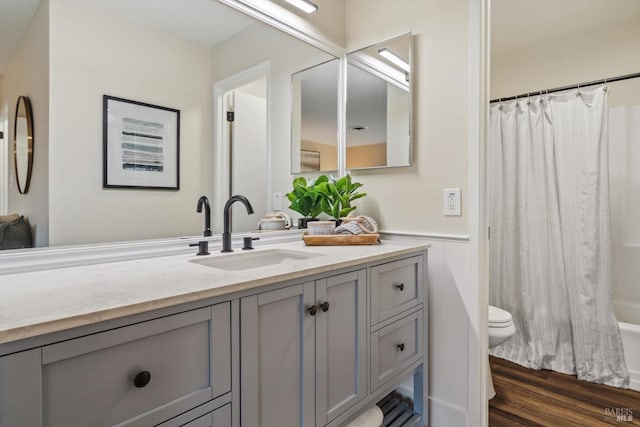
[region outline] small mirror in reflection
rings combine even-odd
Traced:
[[[411,105],[411,35],[408,33],[347,55],[346,154],[346,169],[353,169],[404,166],[409,166],[411,158],[410,115]]]
[[[14,155],[16,178],[19,193],[24,194],[28,192],[31,177],[33,161],[33,128],[31,104],[28,97],[20,96],[17,101],[14,128]]]

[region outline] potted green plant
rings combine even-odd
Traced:
[[[325,175],[318,177],[315,181],[309,181],[304,177],[298,177],[293,180],[293,190],[285,195],[291,203],[288,208],[299,213],[304,216],[298,220],[298,229],[307,228],[307,222],[317,220],[317,216],[323,211],[321,204],[321,200],[322,196],[315,190],[315,186],[329,180]]]
[[[345,217],[351,212],[357,208],[351,202],[366,196],[368,194],[359,192],[358,189],[364,185],[357,182],[353,182],[351,176],[347,175],[337,180],[328,178],[316,183],[314,187],[315,192],[320,194],[320,204],[322,211],[336,220],[336,225],[339,225],[341,218]],[[322,175],[318,180],[323,177]]]

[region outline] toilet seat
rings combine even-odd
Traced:
[[[505,328],[509,327],[513,325],[512,317],[510,313],[504,310],[494,306],[489,306],[488,322],[489,328]]]

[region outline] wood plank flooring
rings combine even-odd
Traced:
[[[489,403],[489,423],[490,427],[533,426],[549,426],[553,427],[576,426],[640,426],[640,392],[625,390],[579,380],[575,377],[546,370],[537,371],[528,369],[499,358],[490,357],[490,362],[496,395]]]

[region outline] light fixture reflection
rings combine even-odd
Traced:
[[[318,10],[318,6],[316,4],[309,0],[284,0],[288,3],[304,11],[305,12],[310,14],[317,11]]]
[[[381,48],[383,49],[378,50],[378,54],[391,62],[395,65],[399,67],[406,72],[410,72],[410,65],[404,60],[390,50],[386,48]]]

